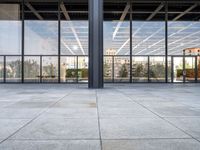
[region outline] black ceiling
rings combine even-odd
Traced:
[[[169,20],[174,20],[176,17],[182,15],[175,20],[182,21],[199,21],[200,17],[200,0],[167,0],[168,6],[167,8],[164,0],[132,0],[131,4],[132,6],[126,14],[125,20],[130,20],[130,11],[134,15],[132,16],[133,20],[146,20],[150,15],[154,14],[152,18],[148,21],[160,21],[165,20],[165,16],[166,8],[169,9],[167,15]],[[37,13],[42,16],[45,20],[58,20],[58,0],[25,0],[25,8],[24,6],[25,14],[25,19],[38,19],[38,18],[30,7],[27,7],[26,3],[29,3],[35,11]],[[88,0],[63,0],[64,5],[69,15],[71,20],[87,20],[88,16]],[[119,20],[126,6],[129,4],[130,0],[104,0],[104,20]],[[0,3],[20,3],[20,0],[0,0]],[[66,19],[62,9],[61,10],[61,19],[65,20]],[[159,8],[160,7],[159,11],[155,11]],[[161,8],[160,5],[164,5]]]

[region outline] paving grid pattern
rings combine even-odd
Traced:
[[[79,84],[75,85],[53,84],[0,84],[0,150],[93,150],[181,150],[200,150],[200,84],[106,84],[104,89],[87,89],[87,85]]]

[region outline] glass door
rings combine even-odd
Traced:
[[[195,82],[196,75],[195,70],[196,70],[195,67],[196,69],[195,61],[196,63],[195,58],[195,56],[186,56],[184,59],[184,71],[183,73],[184,77],[184,81],[187,82]]]
[[[173,56],[172,57],[172,61],[173,65],[172,63],[172,68],[173,82],[177,82],[175,83],[179,82],[183,82],[183,57]]]

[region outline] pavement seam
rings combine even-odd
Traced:
[[[95,91],[96,99],[97,113],[98,117],[97,115],[98,121],[99,132],[100,144],[100,149],[103,150],[102,138],[101,133],[100,119],[99,107],[98,102],[98,93],[97,88]]]
[[[139,105],[152,113],[158,117],[166,122],[174,127],[180,131],[181,131],[192,138],[193,139],[197,141],[198,142],[200,142],[200,140],[199,140],[193,136],[182,129],[178,127],[174,124],[168,120],[156,113],[142,104],[137,101],[133,100],[130,96],[128,96],[122,91],[118,89],[114,89],[117,91],[121,92],[124,96],[129,98],[130,99],[134,102],[138,104]]]
[[[0,141],[0,145],[1,144],[7,140],[11,137],[18,133],[20,131],[25,127],[29,125],[30,124],[44,113],[50,108],[55,105],[59,102],[64,98],[67,96],[69,96],[71,94],[72,90],[64,96],[60,98],[54,103],[50,105],[42,111],[36,116],[29,121],[17,130],[6,138],[4,140]]]

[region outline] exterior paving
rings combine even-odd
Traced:
[[[200,144],[200,84],[106,84],[104,89],[87,89],[87,84],[72,84],[68,85],[62,84],[1,84],[0,87],[0,150],[65,150],[145,150],[200,150]]]

